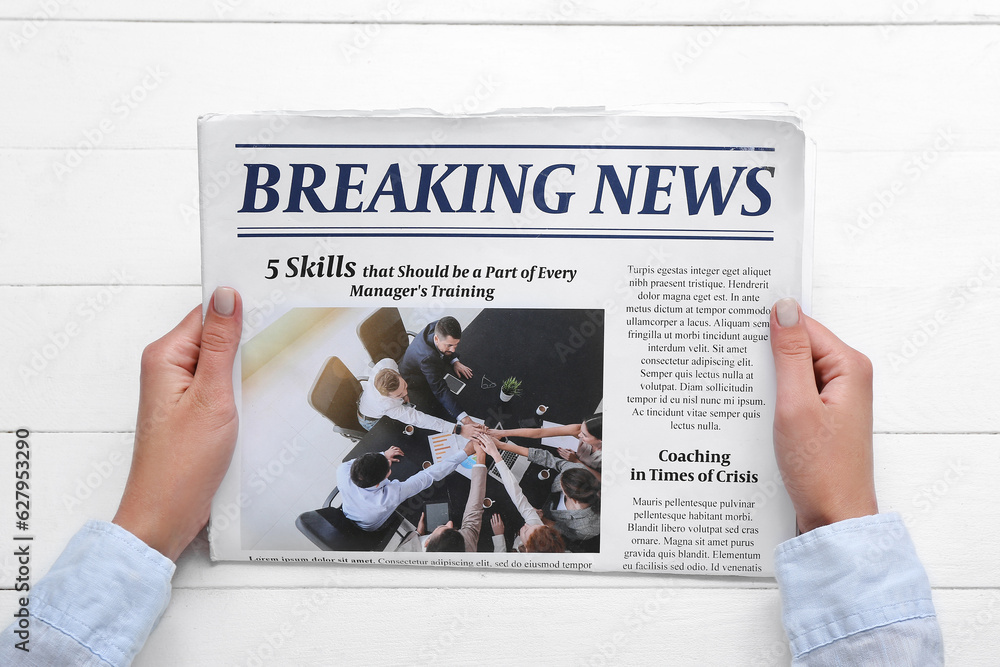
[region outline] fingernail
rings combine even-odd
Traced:
[[[784,327],[795,326],[798,322],[799,318],[799,314],[797,302],[792,298],[783,298],[776,302],[775,306],[777,319],[780,326]]]
[[[218,287],[214,293],[214,309],[220,316],[227,317],[232,315],[235,309],[235,292],[232,288],[224,287]]]

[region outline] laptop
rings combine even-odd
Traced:
[[[467,441],[459,436],[448,433],[437,433],[428,438],[434,464],[438,463],[456,450],[464,447]],[[529,466],[528,458],[514,453],[500,450],[501,457],[513,474],[515,481],[520,482]],[[467,478],[471,478],[471,472],[475,462],[475,456],[471,455],[457,467],[456,471]],[[502,477],[494,462],[488,471],[489,474],[502,483]],[[503,425],[498,421],[495,428],[502,429]]]

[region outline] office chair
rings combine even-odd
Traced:
[[[360,382],[369,379],[365,377],[355,377],[338,357],[330,357],[326,361],[313,384],[308,397],[309,402],[312,407],[332,422],[334,431],[343,435],[356,443],[366,434],[357,417],[357,406],[362,390]]]
[[[384,551],[399,544],[403,537],[414,528],[400,513],[394,512],[378,530],[366,531],[357,526],[352,520],[348,519],[339,505],[333,506],[334,499],[340,491],[335,487],[322,508],[301,514],[296,520],[296,527],[313,543],[322,550],[331,551]]]
[[[357,328],[357,335],[374,363],[388,357],[399,363],[405,353],[410,341],[410,337],[416,337],[415,333],[406,331],[397,307],[385,307],[375,311],[359,324]]]
[[[595,536],[581,540],[565,540],[567,551],[574,553],[599,553],[600,549],[600,534]]]

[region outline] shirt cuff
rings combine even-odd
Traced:
[[[480,467],[485,468],[486,466],[485,464],[481,463],[477,463],[473,465],[473,468]]]
[[[456,421],[460,426],[463,419],[468,416],[468,413],[463,411],[456,417]]]
[[[169,604],[171,590],[170,581],[175,569],[174,563],[121,527],[107,522],[89,521],[70,541],[49,572],[33,589],[30,603],[32,616],[69,636],[112,665],[130,665]]]
[[[506,553],[506,546],[505,537],[502,535],[493,535],[492,539],[494,547],[494,553]]]
[[[469,456],[465,451],[461,448],[454,451],[445,459],[441,462],[447,461],[450,463],[455,463],[457,467],[457,465],[466,460]]]
[[[530,462],[535,463],[544,467],[549,467],[550,462],[549,458],[554,459],[549,453],[549,452],[540,448],[533,447],[529,447],[527,457]]]
[[[776,578],[781,591],[784,623],[793,656],[797,658],[810,651],[851,635],[906,620],[934,616],[930,585],[902,519],[898,514],[890,513],[852,519],[821,527],[780,544],[775,551]]]

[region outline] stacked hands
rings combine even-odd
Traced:
[[[482,424],[473,421],[471,417],[466,416],[463,420],[460,433],[461,437],[470,440],[487,431],[486,427]]]

